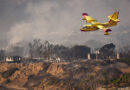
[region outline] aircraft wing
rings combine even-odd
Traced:
[[[97,25],[98,28],[104,31],[107,29],[108,28],[106,28],[102,25]]]
[[[96,22],[98,21],[90,16],[86,16],[86,21],[89,23]]]
[[[98,25],[94,24],[90,24],[86,25],[82,25],[85,27],[92,27],[90,28],[96,27],[104,31],[104,32],[108,32],[107,29],[109,28],[107,28],[101,24],[96,24]]]
[[[83,25],[83,27],[92,27],[92,24],[87,24],[89,25]]]
[[[86,13],[82,13],[82,17],[83,15],[82,20],[86,20],[86,22],[91,23],[97,22],[97,20],[93,18]]]

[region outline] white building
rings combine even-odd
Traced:
[[[22,60],[22,57],[18,56],[9,56],[11,57],[6,57],[5,60],[7,62],[11,62],[18,61]]]
[[[92,59],[91,58],[91,56],[89,52],[88,54],[88,60]]]

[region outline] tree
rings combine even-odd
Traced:
[[[34,40],[32,41],[34,42],[30,42],[29,45],[29,53],[31,58],[42,58],[49,59],[53,53],[53,45],[51,44],[47,41],[46,40],[43,44],[40,39],[36,39]]]
[[[87,58],[87,54],[90,53],[90,48],[86,46],[80,45],[75,45],[75,46],[71,48],[70,53],[71,58],[74,59],[83,59]]]
[[[5,55],[5,51],[4,50],[0,50],[0,60],[4,60]]]
[[[116,46],[112,43],[108,44],[107,44],[100,48],[99,53],[100,51],[100,57],[104,59],[115,56],[115,48]]]
[[[128,46],[124,46],[122,49],[121,47],[121,54],[122,58],[130,58],[130,45],[126,45]]]
[[[67,61],[73,60],[76,59],[74,60],[79,59],[83,59],[87,58],[87,54],[90,53],[90,48],[86,46],[80,45],[76,45],[71,48],[66,47],[62,45],[55,45],[54,49],[56,56],[64,59]]]
[[[34,42],[30,42],[29,45],[29,50],[30,58],[37,58],[42,57],[43,46],[40,39],[36,39],[34,40],[32,41]]]
[[[70,49],[69,48],[62,45],[55,45],[53,49],[54,53],[56,57],[59,57],[65,60],[69,60],[70,56],[69,54],[70,52],[69,53]]]
[[[43,45],[44,50],[43,55],[44,53],[44,58],[48,60],[50,59],[48,58],[51,58],[54,53],[54,49],[53,51],[54,46],[47,41],[45,41]]]

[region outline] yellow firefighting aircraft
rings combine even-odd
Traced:
[[[85,21],[92,24],[84,25],[84,27],[79,30],[83,31],[98,31],[96,30],[100,29],[104,31],[104,35],[109,35],[109,32],[113,31],[107,27],[117,26],[115,25],[119,24],[117,23],[121,21],[118,19],[118,16],[119,12],[117,11],[112,15],[108,16],[109,20],[110,18],[109,22],[103,23],[98,22],[98,21],[90,16],[86,13],[83,13],[82,16],[83,16],[82,20],[87,20]]]

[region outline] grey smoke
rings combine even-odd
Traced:
[[[87,42],[88,41],[93,40],[101,42],[105,44],[114,42],[118,47],[130,44],[130,38],[129,34],[130,34],[129,28],[130,24],[129,21],[130,11],[129,13],[130,7],[130,1],[128,0],[81,0],[83,1],[77,0],[0,0],[0,13],[1,11],[0,18],[0,47],[3,48],[7,47],[8,45],[13,44],[20,42],[26,41],[30,41],[36,38],[39,38],[43,40],[43,41],[47,40],[53,43],[58,44],[72,45],[75,44],[83,44]],[[107,16],[112,14],[112,13],[117,10],[120,12],[120,19],[121,21],[118,26],[114,27],[112,27],[112,32],[110,36],[106,36],[102,35],[104,34],[101,30],[94,32],[88,32],[84,33],[79,31],[83,24],[85,24],[86,23],[81,20],[81,13],[86,12],[90,15],[102,22],[108,21],[108,20]]]

